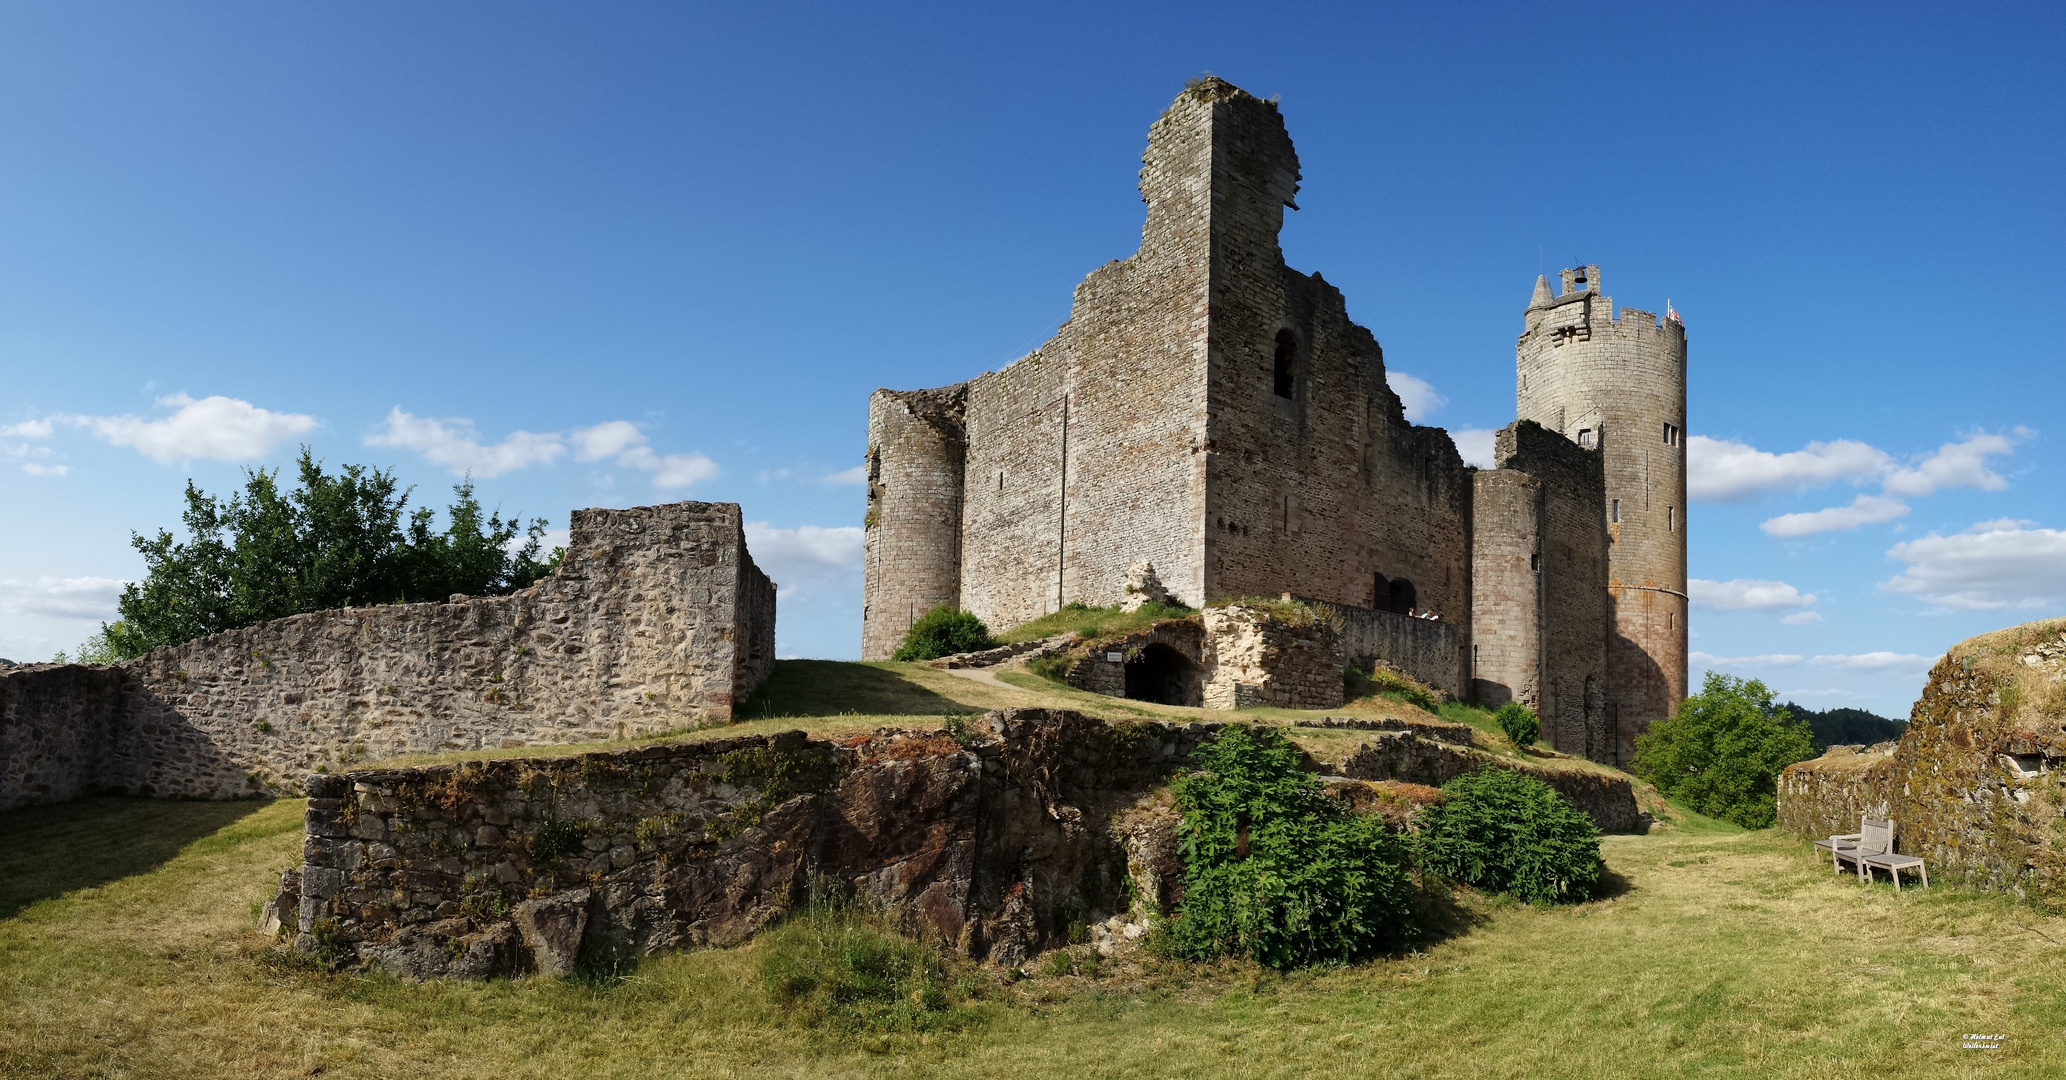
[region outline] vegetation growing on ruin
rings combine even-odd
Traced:
[[[1276,969],[1357,958],[1408,940],[1415,930],[1407,895],[1407,854],[1377,815],[1354,814],[1303,769],[1300,750],[1275,729],[1238,726],[1227,729],[1193,753],[1196,770],[1177,777],[1171,789],[1183,818],[1178,837],[1185,870],[1184,901],[1170,928],[1170,947],[1176,955],[1191,959],[1236,955]]]
[[[1433,688],[1394,668],[1380,666],[1368,672],[1352,667],[1344,670],[1345,699],[1351,701],[1370,696],[1377,696],[1409,704],[1430,713],[1440,713],[1443,694]]]
[[[1663,793],[1702,814],[1727,820],[1748,828],[1768,828],[1776,822],[1777,776],[1790,764],[1818,756],[1810,729],[1782,707],[1774,707],[1772,692],[1761,682],[1709,671],[1701,692],[1684,699],[1673,716],[1652,722],[1647,733],[1637,738],[1631,770],[1654,784]]]
[[[1498,708],[1494,713],[1494,720],[1517,749],[1525,749],[1535,744],[1540,738],[1541,727],[1539,718],[1532,710],[1519,702],[1509,701]]]
[[[913,624],[892,659],[896,661],[922,661],[990,648],[995,644],[988,628],[981,619],[972,613],[949,605],[940,605],[922,616]]]
[[[1590,898],[1601,879],[1600,833],[1590,818],[1541,780],[1504,768],[1489,768],[1457,778],[1444,785],[1442,799],[1421,809],[1415,844],[1422,867],[1427,871],[1490,892],[1507,893],[1529,903],[1569,903]]]
[[[535,518],[529,526],[482,509],[469,480],[455,486],[455,500],[445,511],[445,529],[437,531],[432,509],[407,507],[412,490],[400,487],[392,471],[349,464],[329,475],[304,446],[297,463],[297,483],[290,491],[280,484],[277,470],[246,470],[243,490],[222,499],[186,485],[183,541],[168,530],[131,539],[147,565],[144,580],[127,585],[119,602],[120,621],[108,625],[83,649],[98,658],[125,658],[213,633],[306,612],[347,606],[444,599],[451,594],[494,595],[521,589],[554,570],[563,551],[539,558],[546,522]]]
[[[1069,633],[1088,639],[1122,636],[1147,629],[1164,619],[1185,617],[1195,613],[1192,609],[1176,601],[1149,601],[1133,612],[1124,611],[1121,606],[1095,607],[1079,602],[1071,602],[1056,611],[1012,628],[998,635],[998,640],[1005,643],[1042,640]]]

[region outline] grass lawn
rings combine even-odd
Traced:
[[[1468,929],[1416,955],[1286,977],[1233,964],[1207,970],[1149,961],[1094,978],[1040,975],[984,994],[964,1030],[884,1037],[808,1029],[789,1023],[758,987],[756,946],[657,957],[615,981],[415,985],[308,969],[271,955],[252,929],[252,910],[299,848],[301,803],[184,803],[102,799],[0,814],[7,916],[0,916],[0,1077],[670,1077],[896,1075],[1036,1078],[1331,1076],[1442,1077],[2057,1076],[2066,1073],[2065,926],[1994,897],[1947,889],[1894,891],[1832,876],[1799,841],[1776,833],[1684,828],[1606,839],[1606,857],[1622,883],[1617,896],[1576,907],[1540,910],[1465,897]],[[2000,1051],[1961,1050],[1964,1033],[2005,1033]]]

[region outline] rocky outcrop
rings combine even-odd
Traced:
[[[1060,654],[1079,641],[1079,635],[1072,632],[1043,639],[1010,643],[989,649],[955,654],[929,661],[928,666],[940,669],[959,669],[991,667],[1015,659],[1037,659]]]
[[[1889,755],[1883,748],[1833,748],[1819,758],[1789,767],[1780,780],[1778,806],[1780,825],[1810,838],[1857,831],[1859,816],[1890,817],[1896,824],[1896,850],[1925,859],[1935,880],[1952,880],[2054,904],[2066,903],[2066,790],[2066,620],[2047,620],[1983,635],[1955,645],[1933,668],[1904,735]]]

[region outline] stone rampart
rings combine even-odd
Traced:
[[[1344,605],[1303,597],[1299,599],[1334,624],[1346,665],[1372,671],[1380,661],[1458,700],[1465,698],[1463,643],[1466,635],[1462,624],[1445,619],[1424,619],[1386,610]]]
[[[567,557],[557,573],[512,596],[314,612],[217,634],[109,667],[36,667],[0,673],[0,808],[64,799],[95,790],[211,798],[289,791],[310,769],[344,767],[361,758],[622,737],[721,722],[773,667],[774,585],[750,560],[737,504],[680,503],[626,510],[584,510],[573,513]]]
[[[2010,893],[2051,905],[2066,903],[2066,790],[2061,789],[2066,747],[2066,620],[2047,620],[1983,635],[1955,645],[1934,667],[1904,735],[1891,755],[1834,748],[1820,758],[1790,766],[1781,777],[1778,798],[1779,823],[1806,837],[1856,832],[1861,814],[1890,817],[1896,824],[1896,850],[1925,859],[1934,878]]]
[[[1344,701],[1343,654],[1340,636],[1327,618],[1319,612],[1301,620],[1286,620],[1266,608],[1237,604],[1203,610],[1205,679],[1203,697],[1207,708],[1236,708],[1253,704],[1299,709],[1322,709],[1340,706]]]

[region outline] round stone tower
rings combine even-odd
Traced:
[[[1686,338],[1680,321],[1631,308],[1616,314],[1612,300],[1603,294],[1597,266],[1562,270],[1561,294],[1552,297],[1547,281],[1539,276],[1517,347],[1517,415],[1603,454],[1610,544],[1608,574],[1613,624],[1608,650],[1607,720],[1616,734],[1617,762],[1631,758],[1634,738],[1653,720],[1670,714],[1687,693],[1688,664],[1685,422],[1686,416]]]

